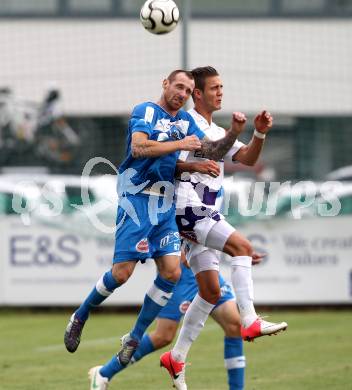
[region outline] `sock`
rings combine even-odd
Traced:
[[[109,296],[110,296],[115,289],[120,286],[117,282],[112,275],[112,271],[111,270],[107,272],[100,278],[91,292],[75,313],[78,318],[82,321],[86,321],[89,315],[91,309],[99,305]]]
[[[114,375],[118,374],[121,371],[130,365],[121,365],[117,355],[114,355],[110,361],[108,362],[101,368],[99,373],[104,377],[107,377],[110,381]],[[155,350],[150,338],[146,333],[143,337],[139,346],[138,347],[131,360],[131,364],[136,362]]]
[[[149,326],[157,316],[162,308],[166,305],[170,298],[171,298],[175,283],[169,281],[165,279],[158,275],[154,282],[154,283],[145,296],[144,302],[134,327],[130,333],[130,336],[134,339],[138,341],[142,339],[144,333]]]
[[[224,337],[224,354],[225,368],[227,369],[228,377],[229,390],[244,390],[244,378],[246,361],[243,352],[243,342],[241,337]]]
[[[174,347],[172,350],[172,356],[176,361],[185,362],[189,350],[193,342],[197,338],[205,323],[211,311],[215,305],[211,304],[203,299],[197,294],[189,307],[186,312],[184,319],[178,338]]]
[[[243,327],[248,327],[250,325],[256,320],[257,316],[254,306],[252,271],[252,258],[248,256],[237,256],[232,258],[232,264],[231,262],[232,270],[231,277],[232,283],[235,293],[236,299],[240,314]]]
[[[142,339],[138,347],[131,360],[131,363],[134,363],[140,360],[145,356],[155,351],[155,348],[151,341],[151,340],[148,334],[145,334]]]

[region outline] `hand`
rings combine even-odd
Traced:
[[[262,253],[253,252],[252,255],[252,265],[256,265],[260,263],[265,256],[266,258],[266,254]]]
[[[239,135],[243,132],[247,118],[246,117],[243,113],[239,112],[234,112],[232,118],[231,131],[235,132],[237,135],[238,136]]]
[[[194,171],[200,173],[209,175],[213,177],[218,177],[220,173],[220,169],[218,165],[215,161],[211,160],[205,160],[207,161],[203,161],[194,163]]]
[[[180,146],[181,144],[180,150],[190,151],[197,150],[201,149],[201,143],[198,137],[194,135],[190,136],[186,136],[184,139],[180,140]]]
[[[265,134],[269,131],[272,126],[273,120],[273,118],[270,113],[266,111],[263,111],[255,117],[254,122],[255,129],[260,132],[264,134]]]

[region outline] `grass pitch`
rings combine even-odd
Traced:
[[[70,355],[63,346],[63,334],[70,313],[34,313],[1,310],[0,315],[0,390],[73,390],[89,389],[87,372],[90,367],[105,363],[119,348],[119,337],[129,330],[135,319],[135,315],[117,314],[92,314],[85,328],[81,344],[76,353]],[[286,320],[289,326],[287,331],[272,337],[263,337],[252,343],[245,343],[245,352],[247,360],[246,381],[246,390],[352,390],[352,313],[348,311],[271,312],[269,320]],[[187,368],[187,382],[190,390],[228,390],[223,360],[223,333],[214,321],[209,319],[204,330],[191,349],[189,361],[193,364]],[[108,390],[155,390],[172,389],[170,380],[165,370],[159,368],[158,358],[160,353],[156,352],[135,365],[127,369],[114,378]]]

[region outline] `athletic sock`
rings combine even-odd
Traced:
[[[232,270],[231,277],[232,283],[235,293],[236,299],[240,314],[242,324],[245,328],[249,326],[256,320],[257,316],[254,306],[252,271],[252,258],[249,256],[237,256],[232,258],[232,264],[231,262]]]
[[[140,360],[145,356],[155,351],[154,345],[152,343],[149,335],[145,333],[138,347],[131,360],[131,363],[134,363]]]
[[[101,304],[107,297],[111,295],[116,288],[120,286],[118,282],[114,278],[111,270],[103,275],[98,281],[93,289],[85,300],[77,310],[76,309],[75,315],[82,321],[86,321],[92,308],[93,308]]]
[[[224,337],[224,354],[225,368],[227,369],[228,377],[229,390],[243,390],[244,388],[245,371],[246,361],[245,357],[243,354],[243,342],[241,337]]]
[[[205,323],[210,313],[215,306],[206,301],[197,294],[189,307],[186,312],[184,319],[178,338],[174,347],[172,350],[172,356],[176,361],[185,362],[189,350],[193,342],[197,338]]]
[[[115,354],[100,370],[100,375],[109,379],[109,382],[114,376],[130,365],[122,365],[119,360],[118,356]],[[145,334],[142,339],[138,347],[131,360],[131,365],[139,360],[141,360],[145,356],[149,354],[155,350],[150,338],[149,335]]]
[[[144,333],[149,326],[157,316],[162,308],[167,304],[172,295],[172,292],[176,284],[165,279],[158,275],[154,282],[154,283],[145,296],[144,302],[134,327],[130,333],[130,336],[134,339],[138,341],[142,339]]]

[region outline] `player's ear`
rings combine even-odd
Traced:
[[[162,88],[165,89],[169,86],[169,80],[168,79],[164,79],[162,84]]]
[[[193,94],[194,98],[200,99],[202,96],[202,91],[200,89],[196,88],[193,90]]]

